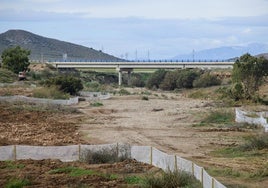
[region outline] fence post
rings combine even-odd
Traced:
[[[175,164],[175,171],[178,171],[177,162],[177,157],[178,156],[174,155],[175,161],[174,160]]]
[[[119,145],[117,141],[116,145],[116,149],[117,159],[119,162]]]
[[[212,188],[215,188],[215,180],[216,179],[212,178]]]
[[[80,161],[82,157],[81,154],[81,144],[79,144],[78,147],[78,153],[79,157],[78,155],[78,160]]]
[[[203,174],[205,173],[203,173],[204,169],[202,166],[201,171],[201,180],[202,186],[203,188],[204,176]]]
[[[152,166],[153,154],[153,150],[151,145],[150,150],[150,163]]]
[[[192,173],[194,176],[194,163],[192,161]]]
[[[16,161],[17,157],[16,151],[17,153],[16,146],[15,144],[14,146],[13,153],[14,157],[14,161]]]

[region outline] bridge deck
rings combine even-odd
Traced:
[[[52,64],[58,68],[111,68],[122,69],[127,68],[136,69],[134,68],[143,69],[160,69],[162,68],[167,69],[171,69],[192,68],[232,68],[234,63],[235,62],[53,62],[50,64]]]

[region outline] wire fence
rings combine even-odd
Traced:
[[[174,171],[178,170],[186,172],[193,175],[196,179],[200,181],[204,188],[227,188],[214,178],[209,175],[203,168],[188,160],[175,155],[169,155],[153,147],[149,146],[131,146],[127,144],[123,144],[115,143],[117,144],[93,145],[81,145],[59,146],[28,146],[22,145],[0,146],[0,161],[11,160],[15,160],[32,159],[36,160],[49,159],[58,159],[64,162],[77,161],[81,159],[86,153],[90,152],[94,153],[99,151],[112,152],[116,151],[116,154],[118,158],[122,157],[134,159],[140,162],[143,162],[160,168],[167,172],[169,170]]]
[[[236,109],[236,122],[241,123],[247,123],[251,124],[260,125],[264,127],[264,131],[267,132],[268,132],[268,124],[267,122],[268,112],[249,112],[243,111],[237,108]]]

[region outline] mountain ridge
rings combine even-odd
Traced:
[[[26,49],[31,50],[30,60],[35,61],[53,61],[58,60],[79,61],[83,60],[94,61],[121,61],[122,59],[116,57],[91,48],[76,44],[55,39],[51,38],[44,37],[24,30],[8,30],[0,35],[0,53],[2,53],[4,49],[11,47],[17,46],[21,46],[21,47]]]
[[[252,43],[246,46],[223,46],[221,47],[204,50],[194,52],[190,54],[177,55],[171,59],[178,60],[182,59],[197,60],[224,60],[233,59],[242,55],[246,53],[250,53],[252,55],[256,55],[260,54],[265,53],[268,51],[268,45],[264,44],[256,43]]]

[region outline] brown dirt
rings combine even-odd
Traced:
[[[81,119],[81,114],[70,114],[72,113],[57,111],[59,112],[39,111],[36,108],[42,109],[42,106],[36,105],[19,104],[19,106],[12,104],[0,102],[0,107],[0,145],[24,144],[27,145],[65,145],[74,144],[85,143],[81,138],[78,132],[78,126],[76,125]],[[50,106],[51,110],[56,110],[57,106]]]
[[[160,170],[150,165],[145,164],[137,162],[133,160],[128,160],[112,164],[91,165],[79,162],[62,162],[58,160],[42,160],[38,161],[30,160],[20,160],[13,162],[0,162],[0,187],[4,187],[8,182],[15,178],[18,179],[27,179],[31,183],[27,187],[31,188],[40,187],[44,187],[48,188],[57,187],[57,188],[62,187],[137,187],[137,185],[129,185],[124,181],[124,177],[129,176],[141,176],[151,172],[156,172]],[[87,175],[73,176],[66,172],[55,173],[51,173],[52,170],[65,168],[69,168],[72,167],[94,171],[94,175]],[[112,174],[116,178],[110,178]]]

